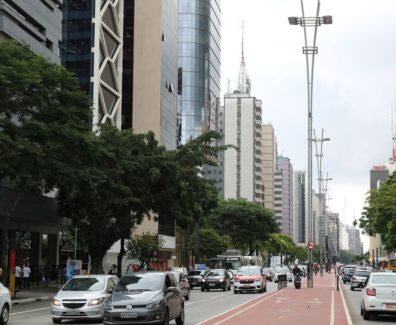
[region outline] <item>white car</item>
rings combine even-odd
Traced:
[[[288,282],[292,282],[292,275],[288,267],[279,267],[281,268],[277,268],[274,275],[274,282],[276,283],[278,282],[278,278],[280,274],[286,275],[287,280]]]
[[[62,319],[85,320],[89,319],[102,321],[104,316],[104,303],[111,294],[118,282],[118,278],[114,275],[81,275],[79,276],[75,276],[66,283],[59,291],[52,300],[51,307],[51,315],[53,323],[61,323]]]
[[[8,322],[12,304],[11,303],[11,298],[9,290],[4,286],[0,283],[0,324],[7,324]]]
[[[389,273],[380,272],[376,273],[372,273],[368,279],[367,284],[362,292],[361,310],[361,314],[364,320],[369,320],[372,314],[385,314],[396,315],[396,273]]]

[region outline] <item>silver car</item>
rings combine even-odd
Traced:
[[[179,271],[172,271],[175,277],[182,294],[186,301],[190,299],[190,285],[188,280],[185,274]]]
[[[356,270],[350,282],[351,282],[351,289],[353,292],[355,288],[364,288],[365,285],[369,276],[370,276],[370,271],[362,270],[358,270],[360,269]]]
[[[172,272],[138,272],[126,275],[121,278],[110,298],[105,303],[104,325],[127,324],[169,324],[170,320],[175,319],[177,325],[184,325],[184,300],[175,278]]]
[[[79,276],[75,276],[66,283],[53,298],[51,305],[51,316],[54,323],[61,323],[62,319],[96,319],[101,321],[103,319],[104,309],[104,303],[118,282],[118,278],[114,275],[81,275]]]
[[[278,279],[279,275],[286,275],[286,278],[288,282],[292,282],[292,275],[288,267],[279,267],[281,268],[277,268],[274,275],[274,282],[277,283],[278,283]]]
[[[392,315],[396,316],[396,273],[390,273],[380,272],[378,273],[371,273],[364,290],[362,291],[361,310],[361,314],[364,320],[369,320],[372,314],[383,314]]]
[[[7,324],[8,322],[11,309],[11,299],[9,289],[4,286],[0,283],[0,324]]]

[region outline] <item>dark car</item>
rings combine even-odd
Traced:
[[[231,281],[229,273],[224,269],[212,269],[206,273],[202,281],[201,287],[201,291],[208,291],[211,289],[222,289],[223,291],[230,290],[231,290]]]
[[[353,268],[346,268],[343,273],[342,280],[344,284],[347,282],[351,282],[351,280],[355,272],[355,269]]]
[[[122,277],[118,283],[109,299],[105,302],[104,319],[104,324],[110,325],[117,324],[169,324],[170,320],[175,319],[177,325],[184,325],[184,300],[174,275],[170,272],[136,272]]]
[[[201,287],[202,278],[206,272],[205,270],[191,270],[193,271],[189,271],[188,274],[187,278],[190,285],[190,289],[192,290],[193,288],[197,286]]]

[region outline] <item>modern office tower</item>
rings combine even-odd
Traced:
[[[340,222],[339,225],[339,235],[340,241],[339,239],[340,250],[349,250],[349,238],[346,225]]]
[[[339,214],[337,213],[331,212],[327,212],[328,234],[328,250],[331,256],[339,256],[340,248],[340,233],[339,228],[340,230]]]
[[[361,251],[360,244],[361,240],[360,239],[360,234],[359,230],[352,227],[347,227],[347,228],[349,247],[348,247],[350,252],[356,255],[359,255]]]
[[[216,103],[220,95],[220,15],[221,13],[219,0],[179,0],[179,26],[178,37],[179,65],[182,83],[181,92],[178,102],[179,128],[178,144],[184,144],[190,140],[209,130],[217,130],[216,119]]]
[[[28,45],[33,52],[41,55],[48,60],[55,63],[60,63],[59,44],[62,38],[62,12],[60,7],[63,1],[59,0],[25,1],[27,0],[0,0],[0,41],[3,39],[13,39],[23,44]]]
[[[306,171],[294,171],[293,192],[293,231],[293,238],[296,243],[307,243],[306,228]]]
[[[275,132],[273,126],[270,124],[262,124],[262,171],[263,193],[264,197],[263,202],[264,207],[273,211],[274,209],[274,181],[276,169],[277,147]]]
[[[282,156],[277,156],[277,170],[275,174],[274,197],[274,209],[276,221],[280,224],[281,232],[293,238],[293,172],[293,168],[290,159]]]

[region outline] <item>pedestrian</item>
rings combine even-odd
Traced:
[[[51,271],[51,266],[47,263],[45,263],[45,264],[42,271],[43,275],[43,282],[42,287],[48,288],[49,284],[50,277]]]
[[[22,275],[22,271],[21,267],[17,264],[15,267],[15,287],[19,292],[21,289]]]
[[[25,289],[29,290],[30,288],[30,282],[31,270],[29,266],[30,265],[24,264],[22,269],[23,285],[23,289]]]

